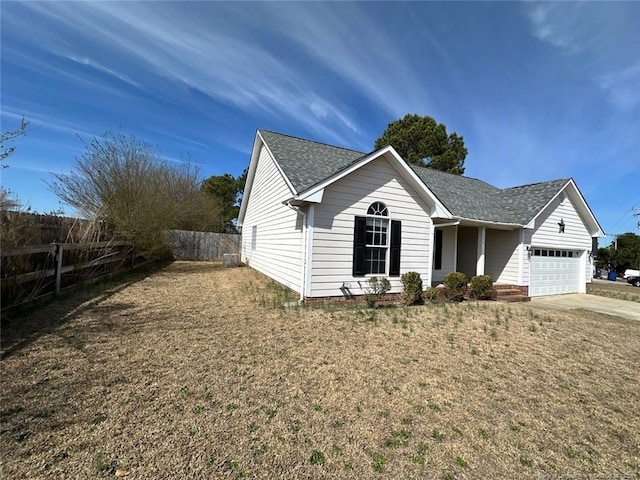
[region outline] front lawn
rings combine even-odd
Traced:
[[[323,306],[282,308],[282,303],[293,300],[284,289],[249,268],[224,269],[217,263],[179,262],[123,288],[112,285],[96,291],[97,298],[80,303],[74,296],[6,324],[2,328],[1,449],[3,478],[96,478],[113,476],[118,468],[133,478],[397,478],[470,479],[507,478],[633,478],[640,475],[640,323],[583,312],[541,312],[526,305],[480,302],[371,310],[361,307]]]

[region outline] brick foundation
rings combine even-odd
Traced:
[[[339,303],[354,304],[366,304],[365,295],[354,295],[350,298],[342,296],[318,297],[305,297],[304,303],[312,305],[317,304]],[[400,302],[400,293],[387,293],[379,301],[380,304],[392,304]]]

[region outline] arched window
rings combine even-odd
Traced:
[[[371,275],[383,275],[398,276],[400,267],[400,230],[401,226],[399,221],[394,221],[389,218],[389,210],[384,203],[377,201],[369,206],[365,216],[355,218],[354,241],[354,255],[353,272],[354,276]]]
[[[381,202],[375,202],[369,206],[367,213],[367,215],[380,216],[388,217],[388,210],[385,204]]]

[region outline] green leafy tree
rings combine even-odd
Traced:
[[[237,233],[236,224],[247,175],[247,168],[239,177],[234,177],[230,174],[225,174],[216,176],[212,176],[204,180],[201,185],[201,190],[216,202],[220,212],[219,220],[214,227],[215,231],[226,233]]]
[[[445,124],[438,124],[432,117],[413,114],[408,114],[403,118],[389,124],[382,136],[375,141],[375,149],[379,149],[389,145],[393,146],[403,159],[409,163],[428,167],[458,175],[462,175],[464,171],[464,163],[467,153],[463,138],[455,133],[447,134]]]
[[[617,271],[622,272],[628,268],[637,269],[639,268],[640,258],[640,236],[630,232],[617,236],[617,249],[615,249],[615,241],[610,248],[613,248],[612,256],[613,264],[616,265]]]
[[[54,181],[48,186],[63,202],[73,207],[83,216],[107,227],[117,236],[133,242],[138,252],[149,258],[157,258],[168,254],[170,250],[166,233],[168,229],[211,231],[219,217],[217,205],[199,190],[198,170],[188,163],[174,165],[162,160],[157,148],[132,136],[126,136],[120,133],[107,132],[102,137],[94,138],[81,156],[77,158],[75,169],[69,174],[54,174]]]
[[[608,247],[598,248],[598,266],[605,267],[610,265],[615,271],[622,272],[628,268],[635,269],[640,269],[640,236],[631,232],[629,232],[617,236],[616,240],[612,241]]]

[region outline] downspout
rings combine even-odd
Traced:
[[[303,217],[303,226],[302,239],[303,243],[302,254],[302,261],[300,291],[300,295],[299,299],[297,303],[302,304],[304,300],[304,295],[306,288],[307,255],[307,231],[308,227],[307,222],[307,214],[299,207],[294,206],[289,203],[289,200],[282,203]]]

